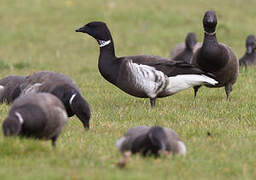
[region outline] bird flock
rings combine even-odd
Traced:
[[[188,33],[184,43],[181,43],[174,47],[169,58],[149,55],[140,55],[134,56],[116,57],[115,53],[114,42],[106,23],[98,21],[91,22],[76,30],[76,32],[86,33],[92,37],[98,42],[100,50],[98,65],[100,74],[109,82],[129,95],[141,98],[149,98],[151,107],[156,106],[156,99],[169,96],[189,88],[194,88],[194,97],[196,97],[198,91],[201,86],[212,88],[224,87],[227,99],[229,99],[232,87],[236,82],[239,72],[239,66],[246,66],[256,65],[256,39],[254,35],[249,35],[246,41],[246,52],[243,57],[239,60],[233,51],[228,45],[218,42],[216,29],[217,25],[217,17],[214,11],[207,11],[203,18],[204,38],[202,43],[198,42],[194,33]],[[57,139],[63,130],[68,118],[76,115],[85,129],[89,130],[90,126],[91,111],[88,103],[82,95],[80,89],[72,79],[65,75],[60,73],[47,71],[42,71],[26,76],[9,75],[0,80],[0,103],[12,104],[8,114],[2,125],[2,131],[5,136],[20,136],[46,140],[50,140],[55,148]],[[166,127],[155,126],[151,127],[145,126],[138,126],[130,129],[121,138],[116,141],[116,147],[123,155],[124,159],[119,162],[119,165],[124,165],[131,154],[139,153],[145,156],[147,155],[186,154],[186,146],[175,131]]]

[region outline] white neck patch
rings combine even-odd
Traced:
[[[98,40],[100,48],[101,47],[103,47],[111,43],[111,40],[106,41],[102,40]]]
[[[21,124],[25,123],[24,122],[24,121],[20,113],[16,112],[15,113],[15,114],[18,118]]]
[[[70,106],[71,105],[74,98],[75,98],[76,94],[76,93],[72,95],[69,101]]]
[[[205,31],[204,30],[205,34],[210,35],[215,35],[216,33],[216,31],[215,31],[211,33]]]

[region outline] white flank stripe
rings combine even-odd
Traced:
[[[76,95],[76,93],[72,95],[69,101],[69,104],[72,105],[72,102]]]
[[[126,137],[123,137],[119,139],[116,141],[116,147],[119,148],[117,149],[121,151],[122,145],[123,143],[126,139]]]
[[[195,86],[205,84],[209,84],[214,85],[218,83],[217,81],[211,78],[204,75],[176,75],[178,76],[169,77],[168,79],[168,83],[169,81],[167,88],[166,86],[166,91],[169,93],[173,94],[185,89]]]
[[[16,112],[15,113],[15,114],[18,118],[21,124],[25,123],[24,122],[24,121],[20,113]]]
[[[158,93],[162,91],[165,86],[166,81],[167,79],[164,73],[155,69],[155,68],[150,66],[139,64],[141,65],[132,62],[132,60],[129,60],[128,65],[129,68],[131,73],[130,75],[131,77],[130,78],[136,89],[144,91],[149,97],[154,98],[156,97]]]
[[[98,40],[100,45],[98,46],[103,47],[111,43],[111,40],[106,41],[102,40]]]
[[[42,84],[40,83],[36,83],[30,86],[27,86],[29,87],[25,89],[22,94],[25,95],[31,93],[35,93],[39,92],[39,89]]]
[[[179,150],[179,154],[184,155],[186,154],[186,147],[184,143],[181,141],[176,142],[178,143]]]

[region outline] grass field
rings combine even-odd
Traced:
[[[0,179],[137,179],[256,179],[256,153],[256,120],[255,106],[256,70],[252,68],[247,70],[242,69],[237,82],[233,88],[230,101],[226,101],[223,88],[215,89],[200,88],[198,98],[194,101],[192,88],[170,97],[157,100],[155,109],[151,109],[149,99],[141,99],[132,97],[124,93],[103,79],[100,75],[97,68],[99,49],[95,40],[84,34],[74,32],[75,29],[93,20],[105,21],[110,29],[115,42],[117,56],[144,54],[150,54],[168,57],[170,51],[175,44],[183,41],[187,32],[195,32],[200,42],[203,37],[202,18],[206,10],[215,10],[218,17],[217,37],[219,41],[230,45],[240,58],[245,50],[244,43],[247,34],[255,34],[256,0],[236,0],[232,1],[214,0],[210,2],[203,0],[159,0],[155,1],[141,0],[108,0],[65,0],[61,1],[31,0],[22,1],[18,0],[1,0],[0,11],[0,73],[1,77],[11,74],[26,75],[39,71],[48,70],[64,73],[71,77],[80,87],[83,95],[90,105],[92,111],[91,128],[87,133],[76,116],[71,118],[57,142],[57,149],[53,149],[49,142],[15,138],[5,138],[0,132]],[[138,125],[159,125],[173,128],[180,135],[187,147],[187,156],[183,157],[178,156],[165,159],[143,158],[139,156],[133,156],[126,169],[119,169],[114,165],[121,157],[115,146],[115,141],[129,128]],[[10,107],[6,105],[0,105],[0,123],[4,120]],[[207,137],[207,132],[211,133],[213,137]]]

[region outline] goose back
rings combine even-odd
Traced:
[[[28,137],[32,137],[40,139],[44,139],[48,140],[51,139],[54,145],[59,135],[63,129],[65,124],[67,120],[67,116],[65,108],[59,99],[52,95],[48,93],[35,93],[37,94],[30,93],[32,94],[25,95],[20,97],[15,100],[9,112],[8,116],[4,122],[3,127],[4,132],[6,133],[10,127],[8,127],[8,121],[14,121],[17,117],[21,126],[20,132],[17,135]]]
[[[7,76],[1,79],[0,80],[0,103],[2,103],[6,102],[8,104],[12,103],[20,94],[21,93],[20,86],[24,81],[25,80],[25,76],[21,76],[12,75],[8,76]]]

